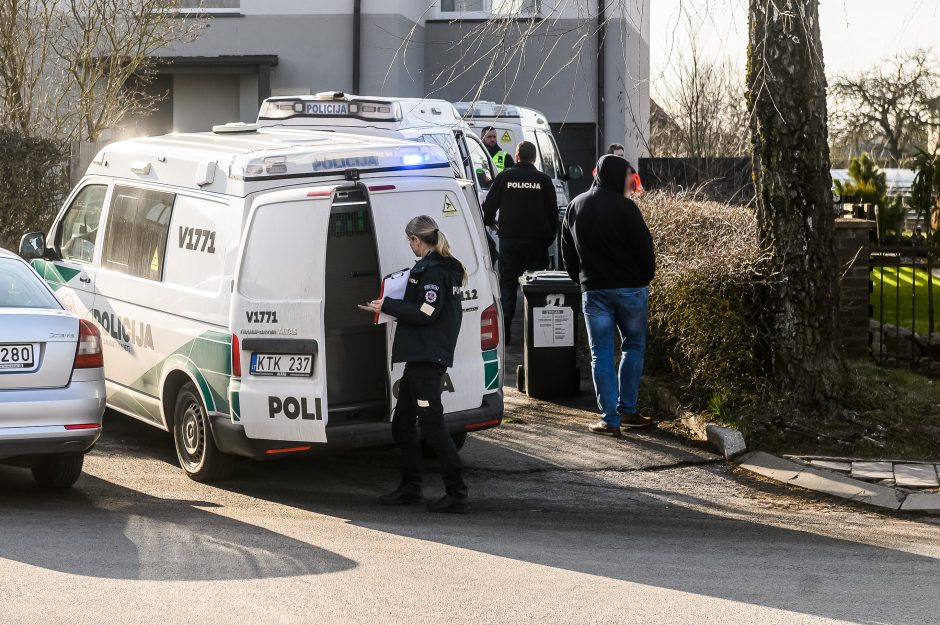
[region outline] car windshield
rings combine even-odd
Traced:
[[[0,308],[33,308],[60,309],[61,307],[54,297],[25,263],[13,258],[0,258]]]

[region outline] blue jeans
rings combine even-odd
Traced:
[[[592,290],[582,294],[582,302],[592,357],[592,374],[602,418],[609,426],[619,427],[621,420],[620,413],[636,413],[639,385],[643,370],[648,318],[648,287]],[[618,376],[614,370],[614,349],[615,329],[620,331],[621,340],[621,359]]]

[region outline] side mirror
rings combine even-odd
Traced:
[[[582,168],[578,165],[572,165],[568,167],[566,179],[569,180],[577,180],[583,177],[583,172]]]
[[[26,260],[30,260],[43,257],[46,251],[45,236],[42,232],[32,232],[26,234],[21,238],[18,252],[21,257]]]

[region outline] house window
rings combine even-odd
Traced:
[[[458,13],[463,14],[477,14],[482,17],[492,16],[497,17],[531,16],[541,14],[541,0],[441,0],[441,14],[448,14]]]
[[[240,14],[240,0],[181,0],[178,11],[187,13],[196,12],[215,14]]]

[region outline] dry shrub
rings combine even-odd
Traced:
[[[768,282],[766,275],[767,258],[758,247],[754,211],[749,208],[696,200],[691,194],[653,193],[644,197],[641,207],[654,239],[657,256],[656,277],[650,288],[650,361],[691,382],[690,390],[716,413],[721,407],[714,404],[733,403],[755,397],[764,388],[769,370],[769,330],[764,312]]]
[[[15,250],[20,237],[28,231],[43,230],[47,229],[55,215],[59,204],[68,190],[68,152],[62,144],[43,139],[25,137],[12,130],[0,129],[0,246]]]

